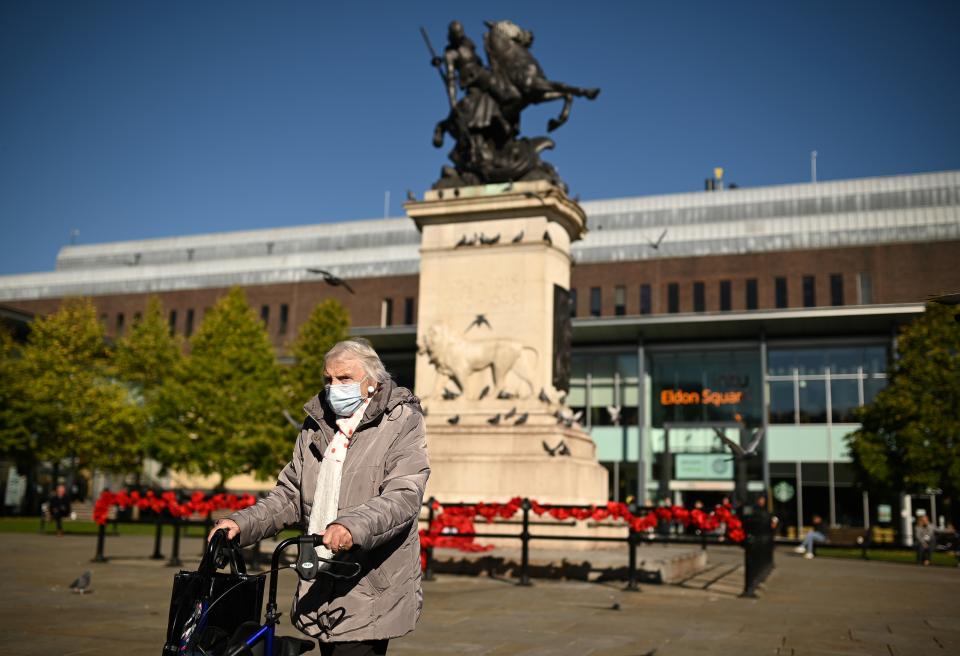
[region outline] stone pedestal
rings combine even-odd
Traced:
[[[578,425],[568,426],[558,420],[555,413],[567,411],[554,387],[555,286],[569,291],[571,243],[585,234],[585,216],[581,208],[556,187],[544,181],[429,191],[424,200],[406,203],[406,210],[422,232],[416,378],[416,392],[428,409],[427,432],[432,471],[427,493],[443,501],[502,501],[521,495],[547,503],[604,503],[607,498],[607,471],[597,463],[594,442]]]

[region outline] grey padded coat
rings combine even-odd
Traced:
[[[420,550],[417,521],[429,472],[422,411],[418,399],[407,390],[387,380],[374,395],[352,440],[343,467],[337,520],[351,532],[355,547],[337,558],[358,562],[362,566],[360,577],[351,581],[337,581],[322,575],[312,582],[299,581],[291,615],[295,627],[323,642],[354,641],[395,638],[413,631],[422,609]],[[320,394],[304,406],[308,416],[301,431],[290,463],[283,469],[273,490],[256,504],[229,516],[239,524],[241,544],[248,545],[292,525],[305,527],[311,511],[322,455],[336,431],[335,416]]]

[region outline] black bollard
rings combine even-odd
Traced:
[[[161,552],[162,528],[162,522],[158,519],[156,522],[155,531],[154,550],[150,558],[156,560],[160,560],[164,558],[163,554]]]
[[[637,535],[631,525],[628,530],[627,542],[628,546],[628,579],[625,591],[640,592],[637,580],[637,556],[636,552],[637,542]]]
[[[431,581],[435,579],[434,573],[432,569],[433,553],[433,546],[429,546],[425,550],[426,561],[423,576],[424,581]],[[434,504],[436,503],[436,499],[431,496],[428,500],[428,523],[427,532],[429,535],[434,519]]]
[[[522,531],[520,535],[522,544],[521,549],[521,566],[520,579],[517,585],[524,586],[528,586],[532,585],[529,575],[529,542],[530,538],[529,527],[529,513],[531,506],[528,498],[523,498],[521,507],[523,512],[522,519]]]
[[[96,554],[92,561],[92,562],[103,563],[107,562],[104,552],[106,529],[106,524],[100,524],[98,528],[98,533],[96,550]]]
[[[179,519],[175,518],[173,522],[174,531],[173,538],[172,555],[166,565],[172,567],[178,567],[182,565],[182,562],[179,557],[180,547],[181,523]]]

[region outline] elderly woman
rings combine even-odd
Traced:
[[[325,390],[304,406],[307,415],[288,466],[283,469],[273,490],[258,503],[219,521],[214,529],[225,528],[247,546],[292,525],[305,526],[310,533],[324,534],[320,556],[336,555],[362,564],[360,578],[345,582],[321,576],[312,582],[300,581],[291,614],[295,627],[319,640],[322,654],[384,654],[389,639],[412,632],[420,615],[422,600],[417,519],[429,471],[422,411],[417,398],[391,380],[375,350],[365,341],[350,340],[337,343],[324,357]]]

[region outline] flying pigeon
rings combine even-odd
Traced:
[[[566,455],[570,455],[570,451],[563,439],[556,446],[550,447],[544,440],[542,443],[544,449],[551,457],[559,455],[563,456]]]
[[[526,412],[520,415],[519,415],[514,423],[515,426],[522,425],[526,423],[529,416],[529,413]]]
[[[312,268],[308,268],[307,271],[311,273],[322,275],[325,282],[331,286],[335,287],[342,286],[351,294],[355,294],[355,292],[347,282],[341,278],[325,270]]]
[[[658,250],[662,242],[668,231],[669,230],[665,229],[663,231],[655,242],[647,240],[649,245],[655,250]]]
[[[717,428],[713,429],[722,442],[728,446],[733,454],[735,459],[745,459],[756,455],[756,451],[764,435],[764,428],[758,429],[749,443],[746,449],[742,448],[741,445],[728,438],[724,432]]]
[[[453,415],[447,419],[447,422],[452,425],[455,425],[459,423],[460,419],[460,415]]]
[[[488,423],[492,425],[497,425],[500,423],[501,419],[501,415],[499,413],[488,419],[487,420]]]
[[[477,314],[475,318],[468,326],[465,332],[469,331],[472,327],[477,326],[478,328],[484,325],[492,329],[491,325],[487,319],[484,314]]]
[[[86,570],[83,574],[78,577],[69,587],[77,593],[82,594],[89,592],[91,592],[90,587],[92,577],[92,573],[90,570]]]
[[[522,230],[510,241],[513,243],[517,243],[521,242],[524,236],[524,230]]]
[[[491,386],[487,385],[481,391],[478,397],[478,400],[482,400],[489,392],[490,391],[490,387]]]
[[[611,421],[614,425],[619,425],[620,417],[622,408],[620,406],[616,406],[608,405],[606,409],[610,417]]]

